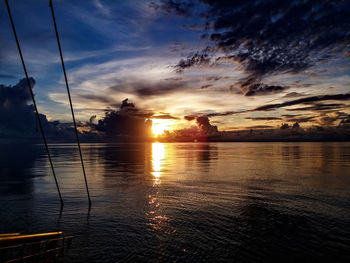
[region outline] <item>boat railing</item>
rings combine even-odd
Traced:
[[[15,262],[47,262],[56,261],[61,258],[63,259],[66,250],[70,249],[72,241],[73,236],[67,236],[63,237],[51,238],[46,238],[38,241],[30,242],[25,242],[18,244],[18,239],[15,245],[11,241],[4,246],[0,246],[0,262],[4,262],[8,263]]]

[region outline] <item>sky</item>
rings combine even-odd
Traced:
[[[125,98],[152,117],[154,122],[162,122],[169,129],[183,128],[193,124],[196,116],[208,116],[211,123],[223,131],[261,127],[275,127],[282,124],[298,122],[305,127],[314,125],[335,126],[349,118],[350,78],[350,19],[350,2],[337,0],[299,1],[256,0],[248,1],[214,1],[210,0],[184,1],[169,0],[138,1],[85,0],[81,1],[55,0],[53,2],[77,120],[86,121],[96,114],[96,120],[101,119],[110,110],[117,110]],[[49,120],[71,121],[70,112],[49,5],[47,0],[9,0],[29,75],[35,79],[34,90],[40,112],[46,115]],[[24,76],[4,1],[0,1],[0,84],[15,85]]]

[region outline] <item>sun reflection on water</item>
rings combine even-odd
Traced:
[[[153,177],[153,185],[152,192],[148,196],[148,208],[146,214],[149,220],[148,225],[153,231],[162,232],[166,234],[172,234],[177,231],[170,226],[170,219],[164,212],[160,200],[162,200],[160,196],[159,190],[161,187],[160,183],[161,181],[160,179],[162,175],[165,163],[166,153],[166,149],[165,144],[161,143],[152,143],[152,168],[151,173]]]
[[[152,146],[152,175],[154,176],[154,180],[156,184],[159,184],[160,182],[160,177],[162,173],[162,171],[165,155],[165,148],[163,143],[153,143]]]

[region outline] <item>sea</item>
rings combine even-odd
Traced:
[[[82,144],[82,152],[92,204],[89,210],[87,194],[77,144],[50,144],[49,146],[64,204],[62,210],[50,165],[43,144],[0,144],[0,233],[36,233],[62,231],[65,236],[73,236],[71,248],[64,254],[64,262],[322,262],[350,262],[350,142],[244,142],[156,143],[105,143]]]

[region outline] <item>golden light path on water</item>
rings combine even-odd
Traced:
[[[165,156],[165,147],[163,143],[153,143],[152,146],[152,175],[154,176],[155,182],[156,183],[160,183],[160,177],[162,173],[161,171],[163,167],[162,166]]]
[[[149,218],[149,222],[148,224],[154,231],[158,231],[163,232],[164,230],[166,234],[171,234],[175,232],[175,229],[171,228],[169,225],[170,218],[166,215],[165,215],[159,199],[159,189],[161,181],[162,172],[165,161],[166,155],[166,147],[164,143],[152,143],[152,169],[151,173],[153,176],[153,186],[154,190],[153,193],[148,196],[149,200],[148,205],[149,203],[149,208],[146,214]]]

